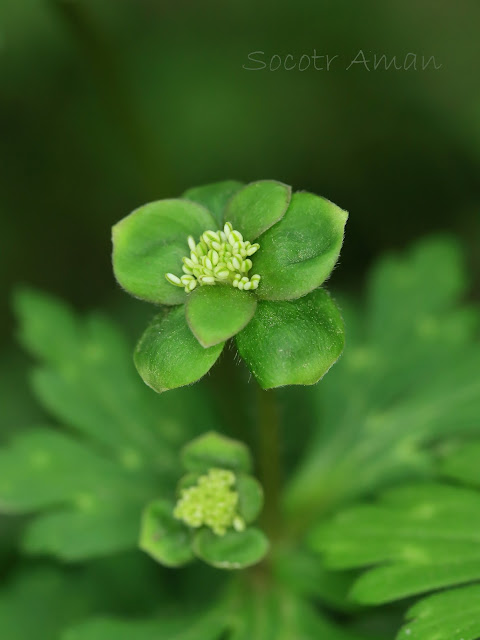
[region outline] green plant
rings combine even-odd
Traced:
[[[13,435],[0,451],[0,510],[19,515],[21,565],[9,570],[0,597],[0,624],[9,639],[116,640],[191,640],[378,640],[396,637],[420,640],[476,640],[480,633],[480,614],[478,606],[480,493],[476,468],[479,451],[480,377],[479,312],[465,300],[467,281],[460,248],[452,238],[431,238],[401,255],[388,255],[372,269],[365,303],[351,296],[339,296],[347,334],[346,352],[318,386],[264,390],[266,378],[290,385],[300,382],[295,354],[317,351],[305,360],[310,375],[320,360],[336,361],[344,327],[336,323],[338,342],[309,326],[318,315],[303,314],[301,305],[315,296],[327,296],[319,288],[286,302],[260,298],[269,271],[259,259],[269,242],[246,232],[232,215],[232,226],[261,247],[252,256],[252,273],[260,275],[259,288],[240,290],[232,284],[198,284],[188,293],[163,277],[176,268],[161,269],[161,289],[177,299],[146,332],[162,334],[164,318],[173,318],[165,345],[144,354],[144,337],[136,350],[159,372],[155,379],[181,382],[182,388],[154,394],[133,371],[130,345],[116,323],[97,313],[81,318],[61,302],[30,290],[19,291],[14,300],[23,344],[37,361],[30,381],[50,421]],[[269,322],[289,327],[256,351],[256,365],[235,363],[227,348],[210,376],[193,386],[185,386],[198,352],[201,362],[212,347],[202,345],[188,323],[189,296],[223,290],[256,297],[254,317],[235,336],[236,345],[267,304]],[[235,182],[189,190],[173,207],[207,206],[220,229],[225,207],[250,191]],[[286,195],[286,186],[264,181],[259,188]],[[183,232],[174,258],[180,266],[188,235]],[[52,598],[62,615],[53,620],[44,612]],[[28,602],[36,602],[21,625],[14,622]],[[265,234],[289,221],[289,209]],[[310,281],[316,288],[323,281],[319,271]],[[424,598],[414,604],[401,600],[420,595]],[[175,377],[164,359],[174,358]],[[0,544],[13,545],[7,531]],[[318,356],[322,349],[332,349],[329,357]],[[69,570],[53,560],[69,562]]]
[[[262,387],[266,389],[291,384],[312,384],[318,381],[339,357],[344,345],[342,320],[336,306],[325,291],[318,288],[330,274],[339,256],[347,214],[332,203],[315,195],[302,192],[291,195],[291,187],[274,181],[260,181],[246,185],[229,181],[188,190],[181,199],[154,202],[137,209],[113,228],[113,264],[118,283],[134,296],[164,306],[143,335],[135,350],[135,364],[144,381],[158,392],[195,382],[209,371],[222,352],[226,340],[235,336],[238,351]],[[249,278],[250,268],[256,273]]]

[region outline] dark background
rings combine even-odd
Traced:
[[[378,253],[401,247],[420,236],[437,231],[452,231],[463,239],[475,274],[479,272],[480,205],[480,4],[475,0],[454,3],[444,0],[375,2],[300,0],[288,3],[126,0],[0,0],[0,214],[2,218],[0,264],[2,343],[11,336],[10,293],[15,282],[28,283],[59,294],[81,308],[110,305],[122,296],[114,282],[110,265],[110,226],[144,201],[179,195],[186,187],[227,178],[246,180],[273,178],[322,194],[350,211],[346,244],[331,286],[358,290],[366,268]],[[302,54],[310,55],[338,55],[329,72],[309,70],[247,71],[249,52],[264,51],[263,59],[291,54],[297,64]],[[345,69],[361,48],[368,59],[385,54],[402,66],[406,53],[416,53],[419,70],[368,70],[361,64]],[[421,71],[421,56],[433,56],[442,69]]]

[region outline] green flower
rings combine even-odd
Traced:
[[[239,495],[235,488],[236,478],[234,473],[228,470],[212,468],[205,474],[199,476],[194,485],[181,489],[181,494],[173,513],[174,517],[185,522],[189,527],[198,528],[204,525],[210,528],[216,535],[223,536],[229,528],[233,527],[237,531],[245,530],[245,523],[242,517],[237,511],[239,499]]]
[[[211,431],[189,443],[182,452],[182,463],[187,473],[180,481],[177,489],[178,499],[176,504],[167,499],[156,500],[147,505],[143,515],[140,539],[140,547],[157,561],[166,566],[179,567],[197,558],[215,567],[227,569],[243,568],[259,562],[268,551],[269,545],[267,538],[259,529],[250,526],[258,517],[263,505],[263,491],[256,479],[251,476],[252,463],[249,451],[245,445]]]
[[[266,180],[245,185],[229,181],[188,190],[181,199],[165,199],[140,207],[113,227],[113,266],[118,283],[132,295],[163,307],[142,336],[135,352],[135,364],[144,381],[158,392],[193,383],[206,374],[222,352],[226,341],[234,337],[238,351],[261,386],[266,389],[291,384],[312,384],[318,381],[339,357],[344,345],[343,323],[336,305],[321,286],[333,270],[341,249],[347,214],[328,200],[307,192],[291,193],[291,188],[279,182]]]

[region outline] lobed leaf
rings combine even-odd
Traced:
[[[197,616],[185,615],[178,615],[174,618],[169,614],[152,619],[126,620],[119,618],[102,618],[85,622],[71,629],[63,636],[61,640],[133,640],[158,640],[164,638],[170,640],[220,640],[226,623],[221,613],[215,612]]]
[[[67,559],[80,559],[93,555],[101,555],[133,547],[136,543],[139,516],[146,497],[152,495],[153,487],[160,480],[152,471],[133,469],[127,465],[123,466],[103,456],[67,435],[44,428],[22,434],[12,441],[12,445],[0,452],[0,465],[2,472],[0,479],[0,511],[4,513],[30,513],[51,508],[60,509],[41,516],[28,526],[23,542],[24,549],[31,553],[52,553]]]
[[[78,566],[74,569],[50,564],[18,565],[14,571],[3,576],[0,592],[0,627],[3,637],[13,640],[56,640],[64,637],[64,632],[69,626],[78,624],[101,610],[114,615],[145,615],[158,608],[158,598],[166,599],[168,591],[149,561],[138,554],[128,554],[113,557]]]
[[[131,346],[117,327],[108,319],[98,314],[92,314],[84,318],[77,317],[68,306],[45,295],[41,304],[43,294],[20,293],[16,297],[22,299],[22,304],[16,304],[22,344],[41,361],[34,369],[32,379],[34,390],[44,409],[61,423],[73,428],[82,436],[108,452],[122,464],[153,465],[157,470],[174,471],[177,459],[176,448],[203,429],[203,424],[214,420],[208,397],[197,388],[184,389],[160,396],[154,394],[141,382],[132,365]],[[65,348],[59,349],[54,337],[61,333],[64,322],[76,330],[67,332],[72,337]]]
[[[476,487],[480,487],[480,475],[479,471],[480,449],[480,442],[476,441],[462,445],[453,452],[448,455],[442,467],[443,474],[448,477],[458,481],[466,485],[472,485]]]
[[[365,636],[357,634],[333,623],[300,598],[294,595],[287,589],[283,589],[276,586],[270,589],[264,589],[253,586],[248,592],[240,594],[235,602],[231,618],[231,632],[227,636],[228,640],[249,640],[253,638],[264,640],[365,640]]]
[[[406,616],[408,620],[397,636],[397,640],[476,640],[480,635],[480,585],[472,585],[435,594],[421,600],[408,610]]]
[[[314,529],[310,537],[311,546],[324,554],[327,566],[342,569],[379,565],[361,576],[353,586],[352,597],[359,602],[369,604],[383,603],[439,588],[458,584],[480,578],[480,494],[467,489],[438,484],[433,484],[409,486],[387,492],[378,504],[353,507],[340,513],[330,521]]]
[[[337,365],[317,388],[311,390],[309,398],[316,410],[316,423],[322,427],[313,431],[311,439],[305,443],[305,456],[287,488],[286,505],[292,517],[308,522],[315,518],[317,513],[359,495],[369,494],[381,487],[409,477],[426,478],[434,473],[434,456],[427,446],[440,438],[478,432],[480,403],[480,346],[477,339],[479,323],[479,310],[460,301],[467,281],[458,244],[447,238],[434,238],[420,242],[407,252],[382,259],[372,272],[368,305],[358,308],[342,301],[342,311],[346,318],[348,348]]]
[[[33,375],[34,389],[44,408],[71,431],[42,427],[16,435],[9,445],[0,450],[0,512],[35,514],[34,518],[28,520],[22,541],[23,549],[30,553],[49,553],[70,561],[109,554],[137,547],[141,512],[145,503],[162,494],[171,494],[178,474],[178,448],[204,429],[205,424],[216,425],[215,417],[209,405],[207,395],[194,388],[180,390],[158,396],[150,391],[136,375],[131,359],[131,350],[123,335],[105,318],[95,315],[80,319],[66,306],[46,296],[28,291],[17,295],[16,309],[20,316],[20,337],[29,350],[41,360]],[[54,336],[64,334],[57,345]]]

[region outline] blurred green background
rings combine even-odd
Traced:
[[[480,185],[480,48],[479,44],[480,4],[475,0],[457,4],[446,2],[372,2],[300,0],[291,3],[141,0],[2,0],[0,4],[0,113],[1,131],[0,212],[3,219],[0,264],[3,343],[11,337],[10,294],[13,283],[25,282],[54,292],[83,308],[112,303],[121,297],[110,269],[110,225],[147,200],[179,195],[188,186],[229,178],[245,180],[273,178],[322,194],[350,211],[346,244],[333,286],[355,290],[375,255],[433,231],[450,230],[459,235],[478,264]],[[249,53],[263,50],[266,62],[274,55],[312,56],[338,55],[329,72],[308,70],[247,71]],[[407,53],[434,58],[441,68],[367,71],[362,64],[345,69],[361,48],[367,58],[384,54],[402,64]]]

